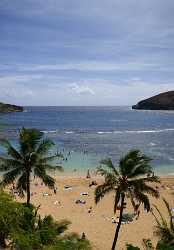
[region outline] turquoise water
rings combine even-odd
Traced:
[[[66,171],[72,172],[75,168],[79,171],[84,171],[95,168],[99,165],[99,161],[106,157],[111,157],[116,164],[120,157],[132,148],[139,148],[153,159],[152,164],[157,172],[161,174],[170,174],[174,173],[174,112],[162,111],[139,111],[133,110],[129,107],[25,107],[25,112],[21,113],[1,114],[0,119],[0,136],[12,140],[16,145],[18,130],[22,127],[33,127],[42,130],[45,134],[45,136],[50,138],[56,143],[55,151],[62,151],[66,160],[61,162]]]

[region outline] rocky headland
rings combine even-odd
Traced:
[[[174,110],[174,91],[169,91],[167,92],[161,93],[157,95],[141,101],[137,103],[138,104],[132,106],[132,109],[147,110]]]
[[[2,103],[0,101],[0,112],[6,113],[7,112],[22,112],[23,111],[23,107],[15,105]]]

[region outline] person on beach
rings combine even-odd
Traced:
[[[92,206],[90,206],[87,211],[89,213],[93,212],[92,211]]]
[[[86,177],[87,179],[91,178],[89,169],[88,169]]]
[[[137,214],[136,220],[138,220],[138,219],[140,215],[140,209],[139,211],[138,209]]]
[[[86,236],[84,232],[83,231],[81,238],[83,240],[87,239],[86,238]]]

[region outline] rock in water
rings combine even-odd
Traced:
[[[149,98],[141,101],[137,103],[138,104],[132,106],[132,109],[149,110],[174,110],[174,91],[168,91],[170,92],[165,92]]]
[[[0,103],[0,112],[22,112],[23,111],[23,107],[9,104]]]

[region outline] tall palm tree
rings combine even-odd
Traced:
[[[50,188],[54,188],[55,184],[55,180],[51,176],[47,174],[46,170],[51,170],[55,169],[62,170],[62,166],[54,166],[50,163],[57,157],[59,157],[62,155],[49,155],[50,150],[54,144],[51,140],[47,139],[43,139],[43,133],[36,129],[22,128],[19,132],[19,136],[18,147],[15,148],[8,140],[4,139],[0,141],[5,150],[6,154],[4,157],[4,155],[0,156],[0,171],[4,172],[2,181],[0,184],[4,187],[12,183],[16,180],[17,184],[16,188],[21,196],[24,196],[25,191],[27,195],[27,204],[31,203],[30,202],[30,188],[31,174],[32,174],[38,177],[42,180],[44,184]]]
[[[130,150],[124,157],[120,159],[118,167],[115,166],[110,158],[101,161],[101,165],[98,169],[98,173],[100,173],[105,179],[104,183],[98,186],[95,190],[95,202],[97,203],[108,193],[112,191],[115,193],[114,204],[114,212],[115,214],[119,203],[120,203],[120,209],[119,220],[118,224],[116,228],[115,235],[112,247],[112,250],[116,249],[116,244],[121,224],[122,219],[123,211],[125,207],[125,199],[129,197],[131,201],[134,208],[138,205],[142,203],[144,204],[144,208],[148,211],[150,210],[150,203],[147,194],[149,194],[157,198],[159,197],[158,191],[151,186],[148,185],[148,183],[159,182],[159,178],[153,174],[152,169],[149,163],[150,163],[151,159],[145,155],[140,152],[142,151],[136,150]]]

